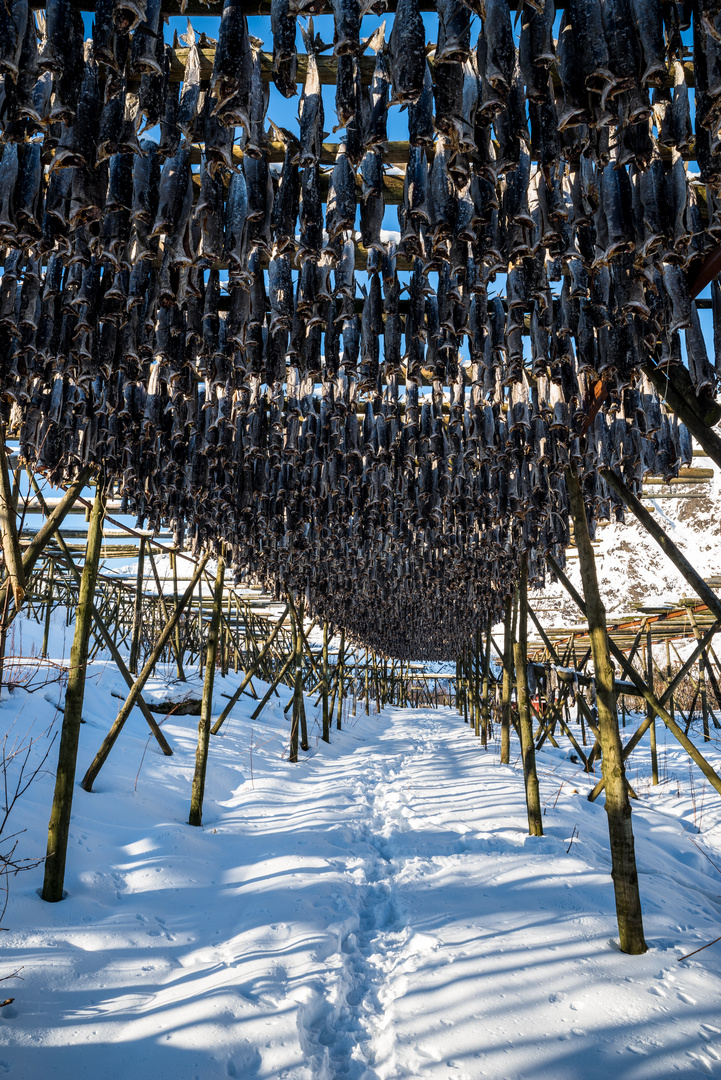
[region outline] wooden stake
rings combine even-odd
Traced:
[[[180,624],[178,620],[176,624],[174,635],[174,649],[176,657],[176,662],[177,678],[185,683],[186,679],[182,662],[182,651],[180,633]],[[173,599],[174,607],[177,607],[178,599],[177,557],[175,552],[170,552],[170,562],[173,578]]]
[[[298,619],[294,610],[291,605],[291,624],[293,639],[294,691],[291,701],[293,705],[289,761],[295,764],[298,760],[298,753],[300,718],[300,702],[303,693],[302,674],[302,640],[298,625]]]
[[[49,561],[48,576],[48,586],[47,601],[44,624],[44,628],[41,655],[46,658],[48,654],[49,634],[51,617],[53,602],[54,574],[54,561],[51,557]]]
[[[146,538],[141,536],[139,548],[136,576],[136,590],[134,600],[134,606],[130,653],[128,668],[133,675],[137,675],[139,645],[142,622],[142,607],[144,583],[144,566]]]
[[[86,557],[81,580],[79,601],[75,617],[75,627],[61,733],[53,801],[48,830],[48,839],[42,898],[48,902],[59,902],[63,897],[64,879],[83,703],[92,615],[93,597],[97,577],[102,539],[102,526],[106,500],[102,484],[99,480],[92,509],[88,534]]]
[[[652,785],[657,786],[659,782],[657,745],[656,738],[655,715],[650,705],[646,703],[647,716],[650,721],[649,725],[650,737],[650,751],[652,771]],[[652,631],[648,623],[646,634],[646,678],[647,684],[651,689],[654,685],[653,672]]]
[[[111,728],[82,780],[81,785],[86,791],[92,791],[92,786],[117,739],[145,684],[152,673],[159,658],[171,637],[176,623],[189,600],[209,558],[206,553],[197,565],[190,583],[182,597],[177,608],[165,626],[141,672],[134,683]]]
[[[322,667],[322,740],[328,743],[330,742],[330,735],[328,689],[329,670],[328,663],[328,622],[324,619],[323,628]]]
[[[575,467],[568,466],[565,474],[574,526],[586,607],[586,613],[593,656],[600,737],[603,755],[602,766],[606,792],[606,808],[610,838],[612,873],[621,951],[634,955],[646,952],[629,797],[625,775],[614,691],[614,675],[610,660],[605,611],[598,586],[593,548],[590,540],[583,497]]]
[[[536,769],[535,752],[527,677],[527,566],[525,555],[521,561],[518,590],[519,606],[518,642],[514,646],[514,657],[519,718],[519,727],[522,753],[529,831],[530,836],[543,836],[540,793]]]
[[[195,769],[192,787],[189,820],[190,826],[200,826],[202,822],[202,813],[210,734],[210,725],[212,710],[212,702],[223,594],[225,562],[220,555],[217,565],[211,620],[207,646],[206,665],[197,743]]]
[[[370,703],[369,686],[369,660],[368,651],[366,648],[365,653],[365,714],[368,715],[370,711],[369,707]]]
[[[283,612],[254,662],[249,668],[240,685],[234,693],[211,730],[211,734],[217,734],[236,703],[258,669],[262,664],[272,647],[274,642],[282,627],[289,610],[288,604]],[[261,708],[272,694],[273,686],[261,703]]]
[[[17,529],[16,504],[11,487],[5,445],[5,430],[3,424],[0,428],[0,531],[5,564],[13,595],[16,612],[22,606],[26,587],[25,574]]]
[[[93,601],[92,612],[94,624],[119,671],[129,688],[133,687],[133,679],[121,656],[109,631]],[[152,715],[142,696],[138,694],[137,703],[163,753],[167,756],[172,756],[173,752],[155,719]],[[81,584],[81,573],[75,563],[71,553],[60,531],[59,525],[55,525],[55,537],[64,559],[79,588]],[[37,488],[36,493],[43,512],[47,514],[47,507],[42,493]]]
[[[492,629],[492,618],[489,612],[487,623],[486,643],[485,648],[483,668],[482,711],[482,741],[483,747],[487,749],[490,724],[490,700],[489,696],[490,688],[491,633]]]
[[[501,741],[500,762],[507,765],[510,761],[510,732],[511,700],[513,676],[513,613],[514,603],[513,598],[509,595],[506,600],[504,620],[504,643],[502,685],[501,712]]]
[[[286,659],[279,672],[275,677],[273,682],[259,704],[251,715],[252,720],[258,719],[265,706],[270,699],[277,686],[279,685],[294,661],[295,656],[295,652],[292,647],[290,654]]]

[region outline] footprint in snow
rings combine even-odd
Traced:
[[[242,1077],[249,1077],[257,1074],[261,1065],[261,1056],[258,1050],[247,1040],[243,1040],[242,1044],[229,1057],[226,1064],[226,1075],[231,1078]]]

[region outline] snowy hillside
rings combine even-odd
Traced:
[[[297,1080],[478,1080],[599,1080],[721,1074],[721,945],[678,961],[721,933],[721,804],[674,743],[658,734],[663,784],[650,792],[645,744],[634,753],[631,780],[642,797],[633,814],[649,953],[633,958],[618,952],[605,812],[584,797],[597,777],[588,777],[560,750],[543,748],[538,757],[546,837],[529,839],[517,744],[509,767],[499,766],[497,741],[485,752],[456,713],[393,710],[348,718],[329,746],[319,740],[317,710],[307,698],[312,749],[294,766],[288,764],[285,689],[257,722],[250,722],[251,700],[244,697],[211,747],[203,829],[186,825],[198,722],[193,716],[163,718],[163,728],[176,753],[163,759],[136,709],[90,794],[76,787],[64,901],[52,906],[39,899],[40,868],[12,880],[0,974],[20,971],[2,989],[15,1003],[0,1010],[0,1074],[21,1080],[224,1080],[228,1077]],[[90,669],[78,765],[83,771],[115,715],[123,685],[111,666],[96,662]],[[19,687],[0,704],[0,719],[13,738],[35,733],[40,756],[62,695],[57,683],[31,695]],[[27,791],[18,814],[23,856],[43,855],[54,776],[49,768]],[[219,712],[238,677],[216,682],[215,713]],[[721,753],[715,744],[707,752],[719,769]],[[166,693],[158,680],[148,697]]]
[[[693,595],[690,588],[667,557],[628,511],[625,524],[616,523],[599,526],[595,538],[600,542],[595,546],[599,583],[610,620],[628,614],[633,604],[656,605],[675,603],[682,597]],[[695,457],[693,465],[714,469],[714,480],[701,484],[674,485],[665,490],[675,493],[687,492],[690,498],[660,498],[643,502],[646,507],[654,507],[657,518],[697,571],[704,577],[721,574],[721,472],[709,458]],[[531,602],[545,626],[578,625],[581,615],[561,585],[549,583],[545,590],[531,594]],[[578,562],[572,550],[567,563],[567,572],[573,584],[582,592]],[[648,489],[655,493],[663,490],[659,484]]]

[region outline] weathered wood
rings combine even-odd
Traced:
[[[487,749],[490,725],[490,670],[491,648],[492,617],[489,613],[487,625],[483,670],[482,703],[482,742],[484,747]]]
[[[189,820],[191,826],[201,826],[210,734],[213,692],[223,595],[225,563],[221,555],[218,559],[213,599],[213,607],[207,645],[206,665],[199,725],[194,776],[192,786]]]
[[[146,538],[141,536],[138,554],[136,576],[136,590],[134,600],[134,607],[130,653],[128,666],[130,673],[137,675],[139,645],[142,620],[142,606],[144,583],[144,565]]]
[[[657,786],[659,782],[658,767],[658,757],[656,737],[655,714],[650,705],[646,702],[647,717],[651,720],[649,725],[650,739],[650,750],[652,773],[652,785]],[[653,672],[652,633],[649,624],[646,631],[646,682],[651,689],[654,685]]]
[[[87,468],[80,472],[77,479],[71,486],[64,495],[54,506],[51,512],[26,549],[22,558],[24,578],[28,582],[38,560],[54,535],[56,527],[60,525],[76,501],[91,475],[91,470]],[[8,586],[6,584],[0,588],[0,609],[4,609],[6,605],[5,598]],[[7,621],[11,621],[16,612],[12,612]],[[28,472],[32,484],[35,478]]]
[[[161,610],[164,622],[167,623],[171,617],[168,612],[164,594],[152,548],[152,543],[148,543],[147,547],[147,551],[158,594],[158,600]],[[179,680],[183,682],[187,681],[183,670],[179,648],[176,645],[176,633],[179,620],[176,620],[174,627],[174,632],[169,639],[171,647],[176,659],[177,671],[177,676]]]
[[[82,711],[83,706],[94,593],[99,563],[105,498],[103,488],[98,486],[90,519],[86,557],[80,587],[80,594],[75,616],[75,627],[64,707],[53,801],[49,823],[42,898],[48,902],[59,902],[63,897],[64,880]]]
[[[518,589],[518,640],[514,645],[514,656],[520,736],[529,829],[530,836],[543,836],[540,794],[536,768],[535,752],[527,676],[527,569],[525,555],[521,561]]]
[[[694,408],[694,403],[676,384],[674,379],[668,375],[667,369],[661,370],[652,363],[648,362],[643,365],[643,369],[663,400],[684,423],[699,444],[716,464],[721,468],[721,439],[709,426],[708,421],[715,423],[719,420],[714,411],[710,417],[702,418],[697,411],[698,402]]]
[[[133,687],[133,680],[132,675],[119,652],[111,634],[93,601],[92,606],[92,614],[95,625],[111,655],[114,662],[129,688]],[[163,753],[167,756],[172,756],[173,752],[159,726],[155,720],[142,696],[138,694],[137,704],[150,728]],[[63,538],[56,526],[56,538],[66,563],[77,584],[81,586],[81,575]],[[39,500],[43,505],[43,497],[38,487],[37,493]]]
[[[292,648],[289,656],[288,656],[262,700],[251,715],[252,720],[258,719],[263,710],[276,688],[281,682],[294,661],[295,653]]]
[[[328,743],[330,742],[330,736],[328,686],[329,673],[328,660],[328,634],[329,630],[327,620],[324,620],[323,627],[322,664],[322,740]],[[367,705],[367,667],[366,670],[366,715],[368,710]],[[366,666],[367,664],[367,653],[366,655]]]
[[[54,560],[50,558],[48,567],[47,592],[47,602],[44,623],[43,642],[42,640],[41,655],[46,658],[48,653],[50,622],[51,620],[54,583]]]
[[[658,716],[695,762],[714,789],[721,795],[721,779],[712,767],[647,686],[639,674],[628,662],[624,654],[609,637],[609,650],[626,673],[630,681],[634,683],[642,697],[649,702]],[[585,615],[586,608],[584,602],[553,557],[546,554],[547,564]]]
[[[11,486],[5,444],[5,432],[4,425],[0,425],[0,530],[5,566],[13,596],[16,612],[22,606],[26,587],[25,575],[17,528],[16,505]]]
[[[629,798],[625,775],[613,684],[614,676],[610,660],[605,611],[598,586],[594,553],[589,534],[583,497],[575,467],[568,466],[565,473],[579,556],[589,633],[593,655],[599,735],[603,753],[602,767],[606,790],[606,811],[608,820],[613,880],[621,951],[635,955],[646,952]]]
[[[510,733],[511,699],[513,675],[513,645],[515,614],[515,602],[513,597],[509,595],[506,600],[504,619],[504,642],[502,688],[501,713],[501,739],[500,762],[507,765],[510,761]]]
[[[207,553],[197,564],[195,572],[178,605],[163,629],[140,674],[135,681],[111,728],[82,780],[81,785],[86,791],[92,791],[92,786],[116,741],[146,682],[151,675],[160,656],[172,634],[176,623],[188,602],[209,558]]]
[[[236,690],[225,707],[211,730],[211,734],[217,734],[234,706],[269,653],[282,627],[289,610],[287,603],[284,610],[255,660],[246,673],[240,685]],[[270,691],[263,702],[270,698]]]

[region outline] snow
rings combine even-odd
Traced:
[[[682,597],[696,596],[671,561],[628,510],[623,524],[615,523],[599,524],[596,533],[596,561],[599,584],[610,623],[630,614],[634,602],[647,606],[676,605]],[[644,505],[654,511],[654,516],[700,575],[705,577],[718,574],[719,519],[721,515],[721,471],[710,458],[696,457],[693,465],[713,469],[713,478],[702,484],[677,485],[670,489],[674,493],[686,492],[690,498],[644,500]],[[544,628],[579,625],[581,620],[580,613],[560,583],[551,583],[548,576],[545,589],[532,595],[531,602]],[[582,592],[579,561],[571,554],[566,571],[573,585]],[[652,485],[651,490],[655,493],[663,490],[661,485]]]
[[[161,718],[175,755],[163,758],[136,708],[91,793],[75,788],[64,901],[50,906],[39,897],[40,867],[11,880],[0,975],[23,969],[1,988],[15,1002],[0,1011],[0,1074],[20,1078],[203,1080],[231,1077],[379,1080],[404,1077],[511,1080],[596,1080],[721,1074],[721,942],[680,963],[679,958],[718,936],[721,882],[721,801],[670,736],[658,730],[661,785],[650,788],[647,737],[633,755],[629,778],[641,797],[633,814],[648,953],[632,958],[618,951],[606,821],[601,799],[592,805],[585,797],[595,782],[571,760],[567,743],[538,753],[545,837],[529,838],[517,742],[509,766],[500,766],[497,739],[486,751],[454,710],[401,710],[346,717],[329,746],[319,740],[318,709],[307,699],[312,749],[295,766],[288,763],[287,687],[256,722],[249,720],[255,702],[244,696],[211,746],[202,829],[187,826],[198,719],[191,716]],[[125,686],[113,666],[97,660],[90,668],[78,765],[80,778],[115,715]],[[53,684],[32,694],[20,686],[0,702],[1,729],[39,737],[33,752],[40,757],[63,689]],[[43,855],[54,777],[47,766],[14,811],[24,857]],[[214,710],[218,715],[240,676],[216,680]],[[718,770],[721,766],[718,738],[701,747]],[[148,699],[177,692],[158,679],[148,688]]]

